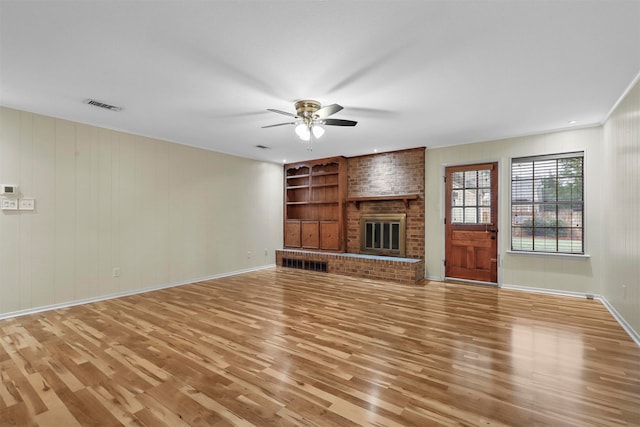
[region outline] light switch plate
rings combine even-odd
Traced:
[[[18,200],[16,199],[3,197],[1,200],[1,209],[4,210],[17,210],[18,208]]]
[[[18,200],[18,209],[21,210],[34,210],[35,208],[35,199],[31,198],[23,198]]]

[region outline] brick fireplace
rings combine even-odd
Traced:
[[[362,216],[382,214],[406,214],[405,257],[423,259],[425,251],[424,239],[425,235],[424,212],[425,203],[424,196],[425,174],[425,148],[415,149],[348,158],[348,193],[347,200],[352,200],[347,206],[347,253],[360,253],[361,226],[360,221]]]
[[[425,173],[425,148],[412,149],[347,158],[346,253],[334,253],[292,250],[277,251],[277,264],[283,266],[283,260],[298,259],[303,266],[307,262],[320,262],[325,263],[322,271],[366,278],[389,280],[404,283],[413,284],[424,278],[425,234],[424,213],[425,203],[424,197]],[[382,251],[377,255],[368,250],[363,250],[363,231],[362,220],[366,218],[383,218],[404,216],[404,253],[392,251]],[[380,225],[380,230],[384,231],[384,225]]]

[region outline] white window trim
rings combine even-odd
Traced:
[[[513,210],[512,201],[512,176],[513,160],[522,158],[531,157],[561,155],[563,152],[558,152],[542,154],[533,154],[526,156],[515,156],[509,158],[508,182],[509,186],[508,200],[509,210],[508,228],[509,232],[508,247],[504,254],[512,255],[558,257],[563,258],[586,259],[590,259],[587,230],[587,220],[586,222],[588,208],[587,195],[588,181],[586,171],[588,168],[587,164],[588,162],[587,148],[577,148],[572,150],[564,151],[565,153],[576,152],[583,152],[583,249],[584,253],[580,254],[556,252],[528,251],[515,251],[511,249],[512,241],[512,233],[511,214]]]
[[[587,259],[591,258],[591,255],[585,252],[584,254],[578,254],[555,252],[528,251],[519,251],[507,250],[506,253],[510,255],[538,256],[549,257],[571,258],[578,259]]]

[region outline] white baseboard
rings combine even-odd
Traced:
[[[548,294],[562,296],[566,296],[586,299],[590,294],[585,293],[581,292],[568,291],[540,288],[524,286],[512,285],[507,284],[503,284],[498,287],[506,289],[523,291],[528,292]],[[593,295],[595,300],[596,295]]]
[[[105,295],[67,302],[37,307],[11,312],[0,314],[0,320],[38,313],[58,309],[71,307],[84,304],[102,301],[117,298],[129,296],[152,291],[191,284],[208,280],[231,276],[269,268],[275,267],[275,263],[262,266],[239,270],[183,281],[160,285],[147,287],[128,291]]]
[[[616,310],[608,301],[604,296],[598,296],[598,298],[607,309],[618,322],[622,327],[638,346],[640,346],[640,334],[632,328],[620,314]]]
[[[590,294],[581,292],[565,291],[540,288],[511,285],[501,285],[500,288],[515,290],[538,293],[581,298],[586,298],[590,296],[594,299],[600,301],[624,330],[639,347],[640,345],[640,334],[631,327],[626,321],[615,309],[603,295]]]

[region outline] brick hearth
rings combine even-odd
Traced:
[[[424,259],[389,257],[347,253],[337,253],[294,250],[276,250],[276,265],[283,265],[283,258],[327,263],[327,272],[337,274],[380,280],[387,280],[407,284],[416,284],[424,278]]]

